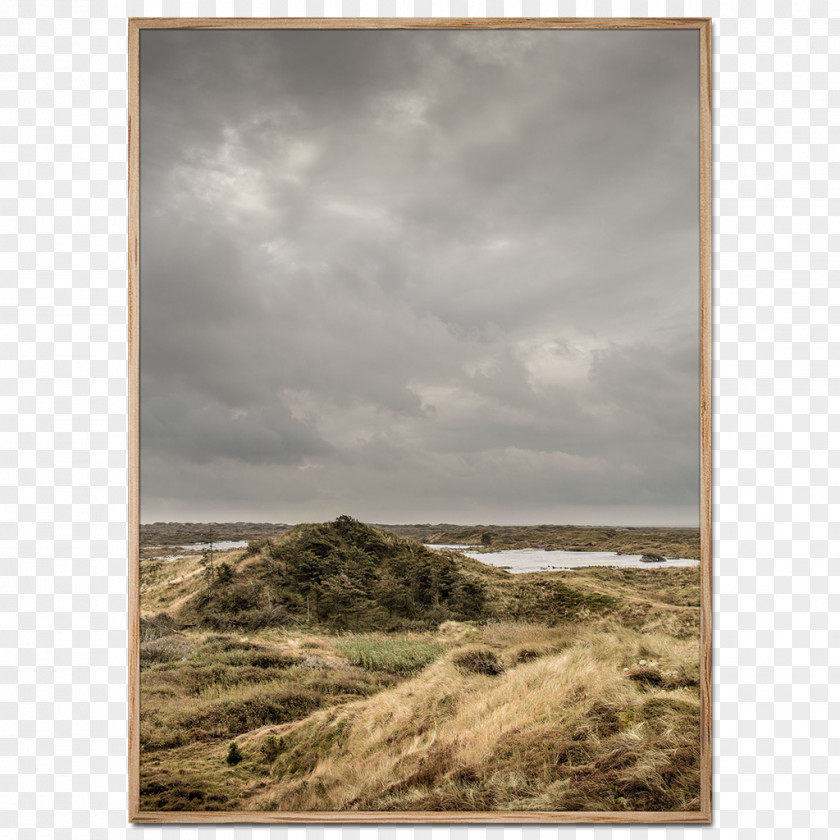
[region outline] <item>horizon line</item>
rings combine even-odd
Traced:
[[[602,522],[582,524],[541,522],[534,524],[463,522],[377,522],[358,519],[362,524],[378,527],[453,527],[524,528],[555,527],[609,528],[663,528],[672,529],[699,528],[700,524],[694,525],[664,525],[652,523],[629,525]],[[335,518],[324,520],[307,520],[296,522],[283,522],[240,520],[204,520],[200,521],[172,520],[158,520],[139,523],[140,527],[147,527],[157,525],[259,525],[291,528],[307,524],[323,524],[336,521]]]

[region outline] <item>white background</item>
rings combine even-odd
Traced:
[[[840,450],[838,304],[840,189],[840,18],[828,18],[828,2],[696,2],[491,0],[223,2],[3,2],[0,12],[0,244],[1,541],[0,834],[25,838],[294,838],[298,840],[543,840],[550,837],[830,838],[840,827],[840,705],[830,684],[840,685],[838,661]],[[715,260],[714,280],[715,544],[715,824],[711,827],[412,827],[127,826],[126,818],[126,499],[126,17],[131,16],[361,16],[710,16],[714,18]]]

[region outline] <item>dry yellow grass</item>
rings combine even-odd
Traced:
[[[195,595],[196,591],[204,585],[200,554],[193,553],[176,557],[172,560],[162,560],[152,557],[140,559],[140,572],[141,594],[140,600],[141,614],[146,615],[175,610]],[[216,551],[216,560],[218,564],[227,563],[235,567],[243,566],[247,561],[241,550]]]
[[[487,597],[479,619],[433,621],[424,613],[423,621],[391,629],[376,625],[362,633],[309,622],[308,612],[268,625],[250,624],[247,613],[215,614],[197,555],[158,565],[144,580],[141,597],[141,810],[390,810],[394,811],[695,810],[699,807],[699,575],[697,569],[598,569],[514,575],[466,558],[456,561],[465,581],[481,581]],[[228,552],[216,558],[234,568],[235,587],[250,587],[271,609],[269,582],[278,572],[267,547],[257,553]],[[244,759],[233,767],[224,760],[233,740]],[[380,548],[399,538],[376,536]]]
[[[454,651],[415,678],[368,700],[316,713],[303,721],[270,730],[282,736],[285,749],[275,761],[271,780],[245,801],[248,807],[285,810],[600,810],[658,808],[683,811],[698,807],[699,697],[692,668],[698,657],[697,644],[661,634],[647,635],[607,628],[581,632],[565,650],[551,653],[552,633],[542,634],[543,654],[521,664],[508,654],[505,673],[495,676],[466,673],[453,663]],[[629,676],[642,661],[662,680],[658,686],[635,680]],[[495,643],[505,636],[523,644],[524,627],[495,627]],[[255,755],[265,730],[241,739],[243,753]]]

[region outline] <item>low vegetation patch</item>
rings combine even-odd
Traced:
[[[145,747],[150,748],[163,748],[182,745],[193,741],[235,736],[266,725],[283,723],[302,718],[322,704],[322,698],[315,691],[294,688],[282,681],[272,683],[246,686],[231,690],[217,698],[196,700],[186,704],[173,703],[162,713],[141,714],[141,722],[145,715]]]
[[[164,612],[153,616],[141,617],[140,622],[140,638],[141,644],[153,641],[162,637],[168,636],[174,633],[178,627],[177,623],[171,616]]]
[[[192,651],[193,647],[189,640],[180,635],[171,634],[171,635],[155,638],[149,641],[141,642],[140,649],[140,669],[146,668],[154,664],[175,662],[185,660]]]
[[[458,651],[453,655],[452,660],[458,670],[463,673],[482,674],[489,676],[497,676],[503,674],[505,670],[496,653],[491,648],[473,647]]]
[[[663,677],[660,671],[655,668],[649,667],[638,667],[627,672],[627,678],[632,681],[637,682],[646,686],[660,686],[663,682]]]
[[[336,644],[339,651],[345,655],[352,664],[371,671],[381,671],[402,676],[412,676],[440,657],[444,651],[444,646],[440,641],[422,636],[359,635],[340,639]]]
[[[280,754],[285,748],[285,742],[282,738],[278,738],[273,735],[268,735],[260,746],[260,751],[263,757],[268,763],[272,763]]]

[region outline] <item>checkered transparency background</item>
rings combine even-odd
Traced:
[[[0,825],[3,837],[118,838],[126,836],[372,840],[594,837],[829,838],[840,826],[840,763],[840,704],[828,685],[839,684],[840,576],[833,566],[840,547],[840,368],[840,334],[829,325],[840,320],[840,127],[840,19],[828,17],[829,2],[765,3],[746,2],[478,0],[344,0],[44,3],[3,1],[0,13],[0,166],[2,173],[0,344],[2,559],[0,658]],[[715,824],[711,827],[128,826],[126,819],[127,620],[126,151],[126,17],[127,16],[712,16],[714,23],[715,256],[714,287]]]

